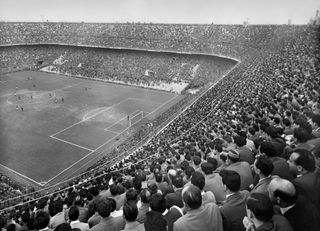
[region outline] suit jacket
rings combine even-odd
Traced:
[[[240,191],[228,197],[225,202],[220,208],[220,210],[222,214],[224,222],[224,230],[231,231],[238,231],[245,230],[245,228],[242,222],[243,219],[246,215],[246,206],[245,206],[247,198],[249,194],[249,192],[245,190],[246,191]]]
[[[182,214],[182,209],[178,208],[177,206],[174,206],[170,208],[164,216],[163,216],[167,223],[168,231],[173,231],[173,225],[175,221],[181,217],[182,217],[183,213]]]
[[[206,175],[205,176],[205,185],[203,190],[206,191],[211,191],[214,195],[217,202],[218,203],[220,203],[224,201],[225,199],[225,192],[223,186],[222,179],[219,173],[214,173]]]
[[[267,195],[265,196],[269,196],[268,189],[267,189],[270,183],[273,178],[274,177],[271,176],[264,178],[257,183],[251,191],[251,193],[261,193]]]
[[[136,221],[138,221],[140,223],[144,223],[146,219],[146,214],[149,210],[150,206],[149,208],[149,204],[141,203],[142,204],[140,208],[138,208],[138,215],[136,219]]]
[[[182,196],[182,189],[178,189],[173,193],[171,193],[167,194],[165,198],[166,198],[166,205],[167,209],[168,209],[174,205],[175,205],[181,208],[183,207]]]
[[[238,150],[240,157],[240,161],[245,161],[249,163],[250,165],[254,163],[255,158],[252,151],[246,146],[245,146],[238,148]]]
[[[112,217],[110,216],[106,218],[102,218],[100,222],[96,225],[91,228],[90,231],[105,231],[107,230],[118,231],[122,230],[125,226],[125,222],[123,218],[121,217]]]
[[[225,168],[227,170],[232,170],[236,172],[240,175],[241,181],[240,191],[241,190],[247,190],[252,183],[253,185],[253,176],[251,168],[248,162],[240,161],[239,162],[233,163]]]
[[[173,230],[176,231],[209,231],[207,230],[214,231],[223,231],[223,223],[222,219],[221,214],[217,205],[213,203],[209,203],[204,205],[203,205],[198,209],[188,211],[186,214],[181,217],[174,223],[174,227]]]
[[[70,223],[71,228],[78,228],[82,231],[89,231],[90,228],[89,227],[88,223],[84,223],[79,221],[79,220],[75,221],[70,222]]]
[[[298,198],[294,206],[283,214],[284,217],[288,220],[295,231],[311,231],[320,230],[320,216],[318,211],[316,207],[308,200],[303,196],[298,196]]]
[[[295,186],[300,195],[304,196],[308,199],[317,207],[319,212],[320,212],[320,180],[318,176],[314,173],[308,173],[306,174],[301,176],[294,179],[292,182]]]

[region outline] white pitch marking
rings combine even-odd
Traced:
[[[87,118],[80,120],[80,121],[65,128],[60,131],[57,132],[49,136],[54,136],[74,126],[81,123],[86,121],[104,112],[109,110],[115,106],[116,105],[118,105],[128,100],[128,98],[125,99],[116,104],[112,105],[112,106],[98,112]]]
[[[1,164],[0,165],[0,166],[7,169],[12,172],[13,172],[18,175],[34,183],[38,185],[42,185],[40,183],[22,174],[8,167]]]
[[[122,117],[119,121],[118,119],[117,121],[106,128],[105,127],[104,131],[110,131],[108,129],[112,127],[118,123],[119,122],[127,118],[127,116]],[[135,113],[140,111],[138,110],[135,111],[128,116],[130,116]]]
[[[94,150],[81,146],[76,144],[62,139],[52,136],[49,136],[52,138],[68,144],[81,148],[89,151],[93,151]]]

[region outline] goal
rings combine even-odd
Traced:
[[[129,126],[131,126],[137,123],[143,119],[144,117],[144,113],[143,111],[139,111],[129,116]]]

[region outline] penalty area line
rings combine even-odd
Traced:
[[[82,149],[83,149],[87,150],[91,152],[94,150],[81,146],[76,144],[62,139],[55,137],[51,135],[50,137],[59,141],[72,145],[78,147]]]

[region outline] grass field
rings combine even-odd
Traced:
[[[162,112],[166,108],[180,100],[183,96],[170,93],[127,86],[38,72],[25,71],[0,75],[0,170],[23,178],[30,182],[43,185],[53,182],[58,182],[66,174],[76,170],[93,158],[99,148],[111,146],[115,144],[117,136],[124,134],[130,126],[127,117],[129,115],[133,116],[143,112],[145,116],[154,116]]]

